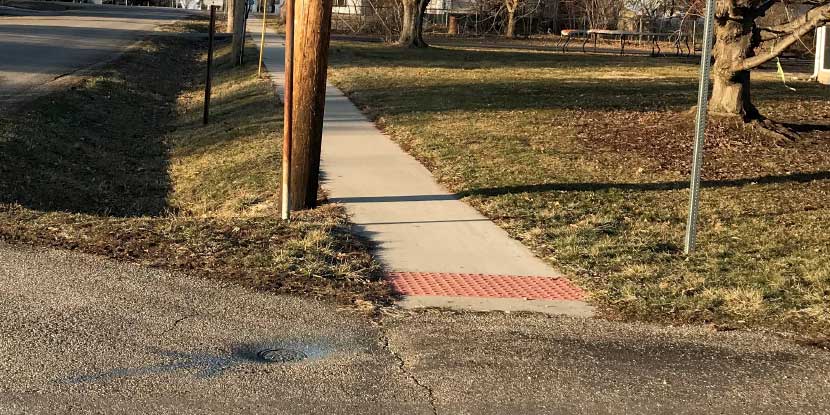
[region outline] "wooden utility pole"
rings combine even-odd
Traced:
[[[234,66],[242,65],[242,53],[243,53],[245,22],[246,14],[247,0],[231,0],[234,4],[233,9],[234,15],[232,45],[232,57]]]
[[[284,81],[285,82],[283,107],[284,111],[284,119],[283,128],[284,132],[283,143],[281,189],[281,218],[284,220],[290,220],[291,202],[291,192],[289,191],[291,180],[291,161],[293,122],[293,98],[294,48],[295,42],[294,38],[295,6],[295,0],[285,0],[284,6],[285,28],[285,58]]]
[[[294,45],[292,115],[290,181],[289,185],[290,205],[291,210],[309,209],[316,206],[318,189],[327,70],[327,63],[330,34],[332,0],[296,0],[295,12]]]

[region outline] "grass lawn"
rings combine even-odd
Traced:
[[[171,36],[156,35],[108,66],[92,74],[68,90],[39,98],[0,118],[0,241],[55,246],[184,271],[196,275],[224,280],[259,289],[343,300],[385,300],[389,290],[379,279],[379,268],[363,241],[351,235],[344,211],[334,205],[299,214],[289,224],[281,221],[275,205],[279,189],[281,110],[270,81],[256,79],[256,49],[248,48],[248,65],[237,69],[230,66],[228,43],[220,43],[217,50],[211,124],[201,125],[206,40],[176,37],[178,32],[207,30],[205,21],[192,21],[167,28]]]
[[[348,93],[394,139],[431,169],[438,180],[591,292],[594,301],[607,317],[679,323],[710,323],[719,328],[767,328],[805,334],[830,335],[830,131],[830,88],[804,82],[789,82],[798,92],[789,92],[772,72],[755,76],[753,95],[761,110],[775,120],[799,124],[806,130],[801,141],[776,145],[760,133],[726,122],[714,123],[708,131],[698,253],[687,259],[681,252],[687,209],[693,121],[685,112],[695,103],[697,66],[695,59],[604,56],[537,51],[444,46],[422,50],[403,50],[379,44],[336,42],[332,44],[330,80]]]

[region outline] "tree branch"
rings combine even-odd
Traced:
[[[779,38],[779,42],[776,43],[771,50],[763,54],[747,58],[732,65],[731,69],[736,72],[754,69],[778,56],[802,37],[811,31],[820,26],[830,22],[830,3],[824,1],[824,5],[814,8],[785,26],[791,26],[790,33]]]

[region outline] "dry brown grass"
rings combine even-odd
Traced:
[[[799,143],[775,144],[758,131],[723,122],[713,124],[708,135],[698,253],[686,259],[681,252],[687,205],[693,122],[685,113],[696,99],[696,60],[689,59],[570,54],[535,50],[457,46],[405,51],[377,44],[337,42],[333,44],[331,80],[343,89],[397,141],[432,170],[437,179],[542,257],[568,273],[588,289],[607,317],[670,322],[714,323],[720,327],[771,328],[802,333],[830,333],[830,126],[830,90],[812,83],[791,81],[797,92],[786,90],[772,72],[760,72],[755,78],[753,95],[762,111],[778,121],[797,124],[808,130]]]
[[[363,300],[388,301],[389,290],[379,277],[380,268],[365,242],[351,234],[346,216],[342,208],[332,205],[296,215],[290,223],[279,220],[274,205],[279,188],[279,104],[269,81],[256,79],[256,64],[235,68],[230,65],[228,45],[218,45],[210,125],[202,126],[204,42],[175,36],[176,32],[205,29],[205,21],[193,21],[170,28],[171,36],[154,36],[137,49],[97,72],[71,90],[45,96],[0,119],[0,229],[0,240],[13,243],[30,243],[70,249],[177,270],[270,291],[349,301]]]

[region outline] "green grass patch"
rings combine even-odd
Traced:
[[[452,47],[406,50],[376,44],[333,42],[330,79],[341,88],[405,148],[430,168],[436,178],[549,262],[565,271],[590,291],[594,301],[608,317],[679,323],[707,323],[736,328],[762,327],[804,333],[830,333],[830,143],[830,90],[812,83],[791,81],[797,92],[788,91],[771,72],[756,73],[753,95],[761,110],[775,120],[799,125],[805,131],[803,141],[775,146],[762,133],[727,122],[714,123],[708,132],[698,253],[687,259],[681,252],[687,205],[693,121],[686,113],[696,100],[696,61],[692,59],[557,53],[546,51]]]
[[[379,268],[364,241],[352,235],[343,209],[332,205],[299,214],[289,223],[280,220],[275,205],[279,191],[281,108],[270,81],[256,78],[255,48],[247,49],[248,64],[235,68],[230,64],[228,43],[218,43],[210,125],[202,126],[203,84],[206,41],[176,35],[185,31],[205,31],[206,23],[198,19],[166,28],[170,35],[153,36],[115,62],[95,72],[70,89],[36,99],[0,119],[0,241],[37,244],[70,249],[177,270],[265,290],[346,301],[369,300],[386,301],[389,290],[379,278]]]

